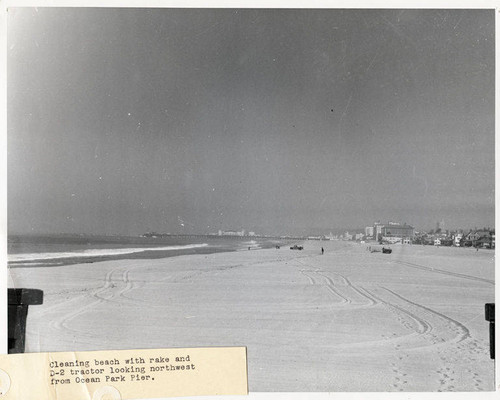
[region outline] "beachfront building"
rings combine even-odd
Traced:
[[[377,222],[374,224],[373,231],[373,236],[375,241],[381,241],[382,239],[382,230],[384,227],[384,225],[379,222]]]
[[[494,248],[495,246],[495,231],[488,229],[483,229],[481,230],[472,230],[468,233],[464,235],[460,242],[461,246],[469,247]]]
[[[401,243],[408,242],[408,240],[412,240],[414,236],[414,228],[406,223],[402,225],[398,223],[388,222],[390,223],[382,228],[382,239],[392,243],[396,243],[400,242]]]
[[[374,235],[374,227],[372,226],[368,226],[370,227],[365,227],[365,235],[367,239],[373,239]]]
[[[375,240],[380,242],[382,241],[390,243],[397,243],[410,244],[415,236],[415,232],[414,228],[406,223],[402,224],[394,222],[389,222],[386,226],[379,223],[375,223],[373,228],[374,232],[374,236]]]
[[[463,233],[457,233],[453,238],[453,245],[457,247],[460,247],[462,239],[463,239]]]
[[[493,232],[489,230],[479,230],[475,232],[474,232],[472,236],[472,242],[474,247],[489,248],[494,248],[493,239]]]

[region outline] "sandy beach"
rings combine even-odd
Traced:
[[[44,305],[30,307],[28,319],[27,351],[55,351],[214,346],[248,346],[249,391],[494,391],[494,361],[489,358],[488,322],[484,320],[484,303],[494,302],[494,251],[424,246],[393,246],[393,254],[371,253],[367,245],[343,242],[308,241],[303,251],[293,251],[287,248],[193,255],[151,260],[142,259],[109,261],[57,267],[10,268],[9,286],[44,289]]]

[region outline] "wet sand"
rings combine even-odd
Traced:
[[[307,241],[303,251],[293,251],[288,248],[183,256],[151,260],[138,259],[109,261],[59,267],[10,269],[9,287],[36,287],[45,291],[44,305],[30,307],[28,319],[27,351],[54,351],[213,346],[248,346],[249,391],[332,391],[477,391],[494,390],[494,362],[489,357],[488,323],[484,318],[484,303],[494,302],[494,251],[426,246],[392,246],[393,254],[372,253],[367,250],[369,244]]]

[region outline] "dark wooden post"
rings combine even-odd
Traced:
[[[495,303],[486,303],[485,306],[485,319],[490,322],[489,330],[490,348],[490,357],[491,359],[495,359]]]
[[[25,344],[26,322],[29,305],[38,305],[43,303],[43,291],[38,289],[9,289],[8,290],[8,353],[24,353],[25,349]]]

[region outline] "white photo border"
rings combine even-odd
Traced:
[[[374,9],[495,9],[495,58],[496,62],[495,73],[497,77],[500,70],[498,59],[500,47],[499,23],[500,1],[482,0],[471,1],[467,0],[428,0],[422,1],[406,0],[339,1],[309,0],[308,2],[295,0],[211,0],[207,1],[195,0],[75,0],[4,0],[0,5],[0,90],[2,94],[0,98],[0,271],[2,278],[0,282],[0,304],[5,305],[0,307],[0,354],[7,354],[7,348],[7,204],[7,54],[7,15],[9,7],[86,7],[111,8],[278,8],[311,9],[315,8]],[[433,392],[403,392],[399,393],[389,392],[338,392],[332,393],[320,392],[308,393],[304,392],[284,393],[275,393],[253,392],[246,396],[201,396],[191,398],[199,400],[219,399],[236,400],[242,399],[261,400],[296,400],[303,399],[322,400],[326,399],[347,400],[380,400],[451,399],[455,400],[476,399],[486,400],[497,399],[500,386],[498,367],[495,371],[495,391],[474,393],[470,392],[437,393]],[[500,158],[498,134],[499,107],[496,101],[495,106],[495,184],[500,174]],[[496,190],[495,197],[495,206],[500,204],[500,196]],[[499,82],[495,79],[495,96],[499,93]],[[495,225],[499,226],[500,218],[498,211],[495,216]],[[498,271],[498,260],[495,259],[495,270]],[[499,289],[495,285],[495,299]]]

